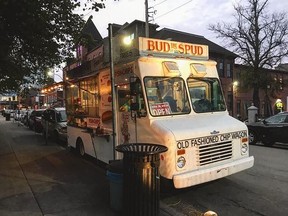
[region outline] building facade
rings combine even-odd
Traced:
[[[52,84],[44,86],[41,91],[41,95],[43,96],[43,107],[64,107],[65,105],[64,93],[63,88],[64,82],[57,82]]]
[[[12,109],[14,110],[18,108],[19,103],[19,99],[16,93],[8,93],[6,94],[1,94],[0,97],[0,110],[7,109]]]
[[[280,111],[288,111],[287,107],[288,99],[288,68],[284,67],[280,65],[281,66],[274,69],[262,69],[261,72],[264,75],[269,77],[270,82],[263,88],[259,90],[260,106],[258,109],[258,115],[261,117],[267,117],[277,113]],[[247,110],[253,103],[253,89],[246,87],[244,82],[243,75],[247,70],[252,70],[249,67],[242,65],[235,64],[234,71],[234,81],[238,84],[233,86],[234,113],[243,119],[247,119]],[[280,101],[282,107],[277,106]]]

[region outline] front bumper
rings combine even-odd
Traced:
[[[254,158],[255,157],[252,156],[234,161],[227,164],[224,164],[210,168],[183,173],[176,175],[173,176],[173,181],[175,188],[183,188],[188,187],[206,182],[211,181],[230,175],[244,170],[250,168],[254,165]]]

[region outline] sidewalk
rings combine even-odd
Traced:
[[[110,209],[109,198],[109,182],[106,176],[105,170],[89,160],[83,160],[65,148],[56,144],[51,141],[46,145],[41,135],[37,134],[25,127],[20,126],[12,121],[5,121],[4,117],[0,115],[0,216],[20,216],[25,215],[30,216],[47,215],[82,215],[113,216],[122,215]],[[183,216],[172,208],[160,201],[160,212],[159,216]]]

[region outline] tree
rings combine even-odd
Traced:
[[[269,81],[269,77],[261,73],[263,68],[272,68],[279,64],[283,58],[288,56],[288,25],[287,18],[285,13],[268,13],[268,0],[247,0],[246,5],[242,2],[234,6],[236,13],[234,16],[236,23],[220,23],[210,25],[209,29],[217,34],[217,37],[225,39],[228,43],[227,45],[233,48],[235,53],[237,53],[242,64],[249,66],[254,70],[247,71],[246,82],[247,86],[253,89],[253,102],[256,107],[260,106],[259,90],[262,89],[267,90],[267,84]]]
[[[67,58],[71,58],[74,48],[74,43],[77,39],[84,22],[80,14],[75,14],[74,11],[76,8],[81,6],[79,2],[84,2],[88,6],[82,10],[92,10],[99,11],[99,9],[105,8],[104,0],[99,1],[89,0],[82,1],[76,0],[0,0],[0,67],[0,92],[8,90],[17,90],[20,85],[28,81],[37,79],[41,77],[40,81],[46,79],[44,74],[47,69],[64,62]],[[27,79],[22,79],[25,77],[30,77]]]

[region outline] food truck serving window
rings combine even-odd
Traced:
[[[98,77],[90,77],[76,82],[71,85],[67,85],[65,90],[66,98],[67,123],[69,126],[86,127],[87,125],[87,117],[99,117],[99,112],[98,91]]]
[[[219,80],[214,78],[193,78],[189,77],[187,81],[191,100],[194,111],[198,113],[211,112],[223,111],[226,110],[226,107],[220,85]]]
[[[148,104],[149,109],[151,116],[163,116],[179,114],[188,114],[191,110],[188,99],[187,94],[186,88],[184,84],[184,80],[179,77],[145,77],[144,80],[145,87]]]

